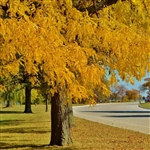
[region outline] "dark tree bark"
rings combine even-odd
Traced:
[[[7,99],[7,103],[6,107],[12,107],[11,103],[10,102],[10,93],[7,93],[7,97],[6,95]]]
[[[25,108],[24,113],[32,113],[31,106],[31,88],[28,84],[25,88]]]
[[[60,97],[59,93],[55,93],[54,96],[51,97],[51,138],[50,145],[55,145],[62,146],[72,144],[72,140],[71,138],[69,125],[68,104],[65,104],[64,99]]]
[[[46,93],[46,112],[48,112],[48,95]]]
[[[10,100],[7,100],[7,104],[6,107],[11,107]]]

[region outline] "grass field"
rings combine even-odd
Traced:
[[[150,109],[150,103],[142,103],[141,102],[140,107],[148,109]]]
[[[0,149],[8,149],[12,150],[15,149],[20,150],[24,149],[27,150],[34,149],[38,150],[39,149],[62,150],[150,150],[150,137],[149,135],[133,131],[122,129],[101,124],[94,122],[88,121],[83,119],[75,118],[75,126],[71,128],[71,133],[74,143],[72,146],[65,147],[51,146],[52,147],[47,146],[50,141],[50,132],[51,134],[50,125],[50,113],[45,111],[45,106],[40,105],[34,106],[33,104],[32,109],[34,113],[32,114],[26,114],[22,113],[24,109],[24,106],[16,106],[9,108],[4,108],[0,109]]]

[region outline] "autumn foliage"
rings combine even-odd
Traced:
[[[149,6],[147,1],[145,1],[145,6],[142,1],[131,3],[128,1],[118,3],[105,8],[99,11],[101,18],[90,17],[86,11],[81,12],[74,8],[71,0],[65,1],[61,0],[57,1],[46,1],[26,0],[22,1],[18,0],[3,0],[0,5],[3,12],[3,16],[0,20],[0,31],[1,43],[0,50],[1,54],[0,58],[1,62],[0,67],[1,72],[0,75],[1,77],[5,76],[6,78],[12,75],[20,75],[21,66],[24,74],[28,74],[30,82],[34,84],[38,82],[39,70],[44,72],[44,79],[51,87],[51,93],[53,94],[57,91],[66,90],[68,97],[76,97],[77,99],[86,98],[93,95],[93,90],[98,84],[105,93],[107,90],[101,79],[106,73],[108,68],[111,73],[110,81],[115,83],[115,71],[118,70],[120,77],[125,80],[132,82],[132,77],[134,76],[138,79],[145,75],[145,71],[149,71],[150,41],[148,34],[149,34],[149,20],[148,9],[144,8]],[[134,5],[134,9],[130,9],[132,5]]]

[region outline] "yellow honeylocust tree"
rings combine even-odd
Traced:
[[[105,2],[100,4],[100,1],[94,1],[90,0],[84,1],[85,9],[78,9],[81,4],[80,1],[68,0],[1,0],[0,5],[1,18],[0,19],[0,78],[9,78],[9,76],[18,76],[18,79],[23,76],[27,87],[26,94],[30,96],[31,88],[36,85],[40,85],[41,79],[50,87],[51,101],[52,106],[51,107],[51,138],[50,145],[66,145],[72,143],[69,127],[69,106],[72,99],[75,101],[85,100],[91,104],[95,103],[95,96],[94,92],[95,88],[105,95],[109,94],[109,90],[102,80],[108,72],[110,76],[110,83],[116,83],[116,73],[125,81],[133,83],[133,76],[139,80],[148,72],[150,72],[150,34],[149,23],[150,18],[148,6],[149,6],[149,1],[139,0],[138,2],[130,0],[123,1],[119,0],[109,4]],[[91,14],[87,8],[85,7],[97,9]],[[0,90],[4,89],[3,85],[0,85]],[[99,3],[102,7],[96,7]]]

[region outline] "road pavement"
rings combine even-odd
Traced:
[[[93,121],[121,128],[132,130],[148,134],[150,134],[150,110],[138,107],[138,102],[132,102],[128,103],[105,103],[97,104],[97,105],[93,107],[87,106],[89,105],[83,106],[77,106],[73,107],[74,115],[78,117]]]

